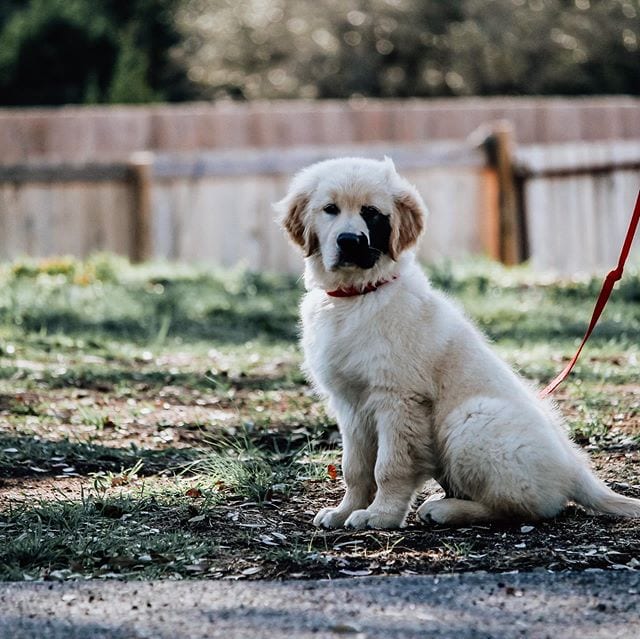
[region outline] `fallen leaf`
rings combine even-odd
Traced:
[[[337,478],[337,469],[335,465],[331,464],[330,463],[327,467],[327,473],[329,477],[334,482]]]
[[[196,487],[192,487],[187,490],[185,494],[186,496],[194,499],[199,498],[201,498],[203,495],[202,491],[198,488]]]

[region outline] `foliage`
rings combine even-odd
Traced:
[[[640,94],[637,21],[640,10],[635,0],[354,0],[16,0],[5,0],[0,7],[0,105],[48,105],[75,103],[176,101],[199,97],[248,99],[265,98],[316,98],[444,96],[520,94]]]
[[[161,342],[168,337],[179,335],[196,339],[212,339],[241,342],[258,337],[266,339],[294,339],[296,334],[296,319],[299,290],[291,277],[256,274],[240,271],[222,276],[213,270],[166,266],[131,269],[125,260],[98,255],[86,261],[76,261],[70,258],[15,262],[8,272],[0,273],[0,322],[9,322],[35,332],[104,335],[141,342]]]
[[[149,70],[149,63],[147,54],[135,46],[133,31],[129,30],[122,39],[122,45],[118,55],[108,93],[108,100],[113,103],[141,103],[157,101],[159,97],[146,82]]]
[[[183,71],[171,57],[170,51],[181,39],[174,26],[173,16],[180,0],[30,0],[4,3],[0,12],[0,105],[49,105],[86,102],[91,103],[108,101],[131,102],[184,99],[191,97]]]
[[[392,97],[520,94],[557,94],[640,93],[637,23],[639,8],[634,0],[472,0],[268,0],[188,0],[178,17],[186,37],[181,46],[182,56],[189,68],[189,75],[208,95],[250,99],[303,97],[344,98],[355,96]]]

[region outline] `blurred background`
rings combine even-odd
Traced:
[[[274,223],[271,203],[283,196],[290,175],[309,162],[344,154],[393,157],[399,169],[417,185],[432,213],[419,256],[427,262],[483,256],[509,264],[529,262],[534,270],[565,275],[596,272],[615,263],[640,181],[640,2],[633,0],[133,0],[3,0],[0,13],[0,260],[61,255],[84,257],[98,251],[116,252],[137,261],[165,258],[288,273],[300,270],[301,260]]]

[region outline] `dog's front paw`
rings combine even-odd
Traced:
[[[404,523],[405,517],[394,514],[378,512],[367,509],[353,511],[345,523],[345,527],[357,529],[371,528],[380,529],[394,529],[404,527]]]
[[[330,529],[342,527],[349,516],[350,512],[342,510],[339,508],[324,508],[318,512],[313,521],[313,523],[316,527],[320,527]]]

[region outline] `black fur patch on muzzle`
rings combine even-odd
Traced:
[[[389,245],[391,233],[390,217],[379,212],[373,215],[364,217],[366,223],[369,230],[369,235],[370,247],[382,254],[388,254],[389,250]]]
[[[339,253],[337,266],[356,266],[363,269],[372,269],[382,254],[388,254],[391,229],[389,217],[379,212],[374,213],[362,214],[368,228],[369,236],[368,240],[365,234],[343,233],[337,237]]]

